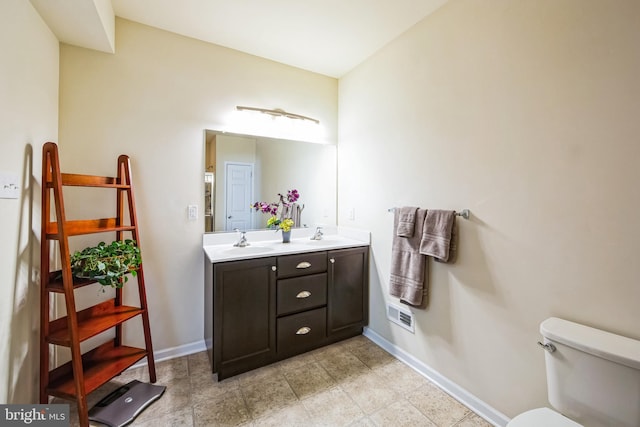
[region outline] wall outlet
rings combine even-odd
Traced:
[[[348,219],[353,221],[354,219],[355,221],[355,207],[354,209],[353,207],[349,209],[348,214]]]
[[[188,219],[191,221],[197,220],[198,218],[198,206],[196,205],[188,205]]]
[[[20,189],[18,185],[19,179],[18,174],[0,172],[0,198],[13,199],[18,199],[19,197]]]

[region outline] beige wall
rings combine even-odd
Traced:
[[[543,0],[509,1],[452,0],[340,80],[339,185],[339,224],[361,227],[372,231],[371,327],[375,331],[508,416],[547,402],[543,355],[537,344],[539,322],[550,316],[561,317],[640,339],[640,268],[637,260],[640,237],[638,214],[640,210],[640,108],[640,3],[634,0],[604,2],[597,0]],[[404,205],[449,209],[471,208],[472,220],[460,220],[459,261],[453,265],[431,263],[429,307],[416,312],[415,336],[386,321],[383,304],[391,299],[387,293],[393,218],[386,208]],[[347,211],[355,207],[356,221],[348,221]]]
[[[337,133],[337,80],[131,22],[116,19],[116,54],[112,55],[66,45],[60,47],[60,137],[61,161],[65,170],[79,173],[114,174],[117,154],[124,153],[131,155],[135,184],[154,350],[161,351],[203,340],[203,268],[202,235],[204,228],[203,201],[204,129],[222,129],[236,105],[280,108],[319,118],[324,125],[329,139],[335,140]],[[71,209],[83,216],[105,212],[96,200],[89,207],[78,197],[70,201]],[[127,325],[127,342],[141,345],[140,327]],[[191,222],[187,220],[187,207],[190,203],[200,206],[200,219]]]
[[[0,403],[25,403],[37,401],[38,389],[39,292],[40,180],[41,147],[44,142],[57,139],[58,101],[58,68],[59,50],[57,40],[28,1],[18,0],[0,1],[0,50],[2,57],[0,64],[0,171],[19,175],[20,199],[0,199],[1,236],[0,247]]]

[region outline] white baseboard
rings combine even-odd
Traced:
[[[506,416],[442,375],[413,356],[390,342],[375,332],[368,328],[364,328],[363,334],[372,341],[431,381],[443,390],[472,410],[487,421],[495,426],[502,427],[506,426],[510,419]]]
[[[196,342],[157,351],[154,351],[154,362],[160,362],[207,350],[206,348],[204,339]],[[128,369],[132,369],[147,365],[147,359],[145,357]]]

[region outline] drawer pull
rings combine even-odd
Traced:
[[[277,267],[276,266],[272,266],[271,268],[273,272],[274,270],[274,272],[277,271]]]
[[[296,267],[296,269],[305,269],[311,267],[311,263],[304,261],[305,262],[300,262]]]
[[[311,296],[311,292],[304,290],[306,291],[302,291],[296,295],[296,298],[301,298],[299,299],[307,298]]]
[[[311,332],[311,328],[306,326],[304,327],[302,327],[296,331],[296,335],[305,335]]]
[[[331,264],[332,262],[332,264],[335,263],[335,259],[334,258],[330,258],[329,260]]]

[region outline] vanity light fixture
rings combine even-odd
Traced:
[[[236,110],[241,111],[249,111],[258,112],[276,117],[285,117],[290,119],[299,120],[305,120],[313,122],[316,124],[320,124],[319,120],[309,117],[293,113],[287,112],[281,109],[267,109],[254,107],[240,106],[236,106]]]

